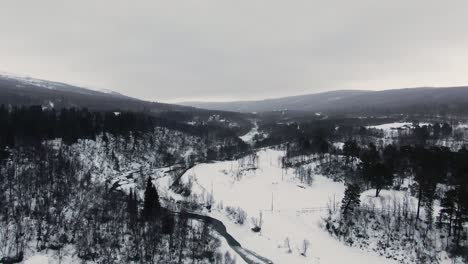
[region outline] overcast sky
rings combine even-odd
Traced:
[[[148,0],[83,0],[77,1],[55,0],[2,0],[0,8],[0,71],[23,74],[41,78],[84,85],[93,88],[105,88],[147,100],[174,102],[189,100],[222,100],[267,98],[339,89],[382,89],[406,87],[468,85],[468,1],[396,0],[389,1],[367,0],[320,1],[230,0]]]

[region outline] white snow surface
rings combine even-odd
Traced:
[[[333,144],[333,148],[334,147],[337,149],[342,150],[344,146],[344,142],[334,142]]]
[[[253,140],[255,136],[259,134],[258,127],[258,125],[255,121],[254,126],[248,133],[247,133],[242,136],[240,136],[240,139],[249,144],[253,144],[254,143]]]
[[[26,264],[49,264],[49,258],[47,256],[43,255],[36,255],[31,257],[24,262]]]
[[[25,253],[25,259],[24,264],[57,264],[61,263],[72,264],[78,264],[83,263],[82,259],[78,258],[75,248],[71,245],[67,245],[63,248],[61,252],[62,258],[60,259],[59,255],[60,255],[58,251],[54,250],[50,250],[39,252],[29,250],[33,248],[33,244],[29,244],[29,248]],[[86,263],[92,264],[96,262],[88,261]]]
[[[49,257],[48,257],[44,255],[36,255],[31,257],[24,262],[24,264],[49,264]]]
[[[214,231],[216,237],[218,238],[220,242],[220,247],[216,251],[224,255],[227,251],[235,260],[235,263],[238,264],[246,264],[246,262],[229,246],[227,242],[222,236],[216,235],[216,232]]]
[[[409,122],[395,122],[393,123],[388,123],[375,126],[368,126],[365,128],[369,128],[380,129],[385,131],[389,131],[395,129],[400,129],[411,128],[413,127],[413,123]],[[420,123],[417,125],[422,126],[429,125],[429,123]]]
[[[341,201],[345,188],[343,184],[316,174],[311,186],[301,184],[295,178],[292,170],[286,171],[282,169],[279,161],[285,152],[271,149],[258,150],[258,166],[257,170],[249,169],[243,170],[238,161],[227,161],[205,164],[200,164],[187,171],[180,180],[184,182],[193,181],[192,192],[202,197],[212,192],[215,201],[214,210],[209,215],[220,220],[226,225],[228,232],[240,242],[242,246],[277,263],[325,263],[329,264],[346,263],[397,263],[374,253],[363,251],[357,248],[350,247],[329,235],[322,226],[324,216],[327,212],[327,204],[333,204],[333,200]],[[227,206],[240,207],[247,212],[248,216],[245,225],[236,224],[222,208]],[[258,217],[260,210],[263,214],[263,225],[260,233],[251,232],[251,217]],[[308,240],[310,244],[305,256],[301,255],[303,240]],[[291,251],[285,246],[285,239],[289,239]],[[180,196],[174,194],[172,198],[180,200]]]
[[[375,126],[367,126],[367,128],[372,128],[386,130],[401,128],[406,127],[412,127],[412,123],[406,122],[397,122],[393,123],[389,123]]]
[[[362,193],[360,198],[362,206],[368,207],[369,209],[373,209],[385,211],[396,211],[405,204],[408,206],[408,212],[415,216],[417,212],[418,199],[415,197],[410,195],[410,191],[386,190],[381,190],[378,197],[375,196],[375,189],[370,189]],[[433,217],[436,218],[439,214],[441,209],[439,201],[434,201],[434,208]],[[420,216],[423,217],[425,216],[425,210],[424,206],[421,206],[420,211]]]

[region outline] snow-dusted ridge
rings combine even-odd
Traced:
[[[69,91],[84,94],[97,93],[101,93],[116,96],[125,96],[117,92],[107,89],[90,88],[89,86],[85,86],[83,85],[66,83],[54,81],[45,80],[31,77],[32,76],[18,74],[14,74],[0,71],[0,78],[2,78],[16,81],[20,83],[16,85],[17,88],[21,88],[25,85],[30,85],[51,90]]]

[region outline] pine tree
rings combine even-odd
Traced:
[[[373,179],[376,175],[376,169],[378,169],[377,165],[379,162],[380,157],[376,147],[373,143],[368,144],[368,148],[363,150],[360,156],[361,161],[362,161],[361,165],[362,171],[362,176],[365,182],[367,187],[369,187],[369,184],[375,185],[373,183]]]
[[[159,212],[161,208],[160,202],[159,200],[159,196],[156,188],[153,184],[153,191],[155,199],[154,198],[155,204],[155,212]]]
[[[415,152],[414,170],[415,172],[415,180],[417,184],[418,190],[417,199],[418,197],[417,213],[416,218],[419,219],[421,206],[424,205],[424,202],[430,206],[430,204],[433,200],[433,195],[435,191],[437,180],[443,172],[436,154],[436,149],[429,150],[422,148],[418,148]]]
[[[144,205],[142,213],[145,220],[147,220],[151,217],[152,213],[153,206],[152,199],[153,199],[152,194],[152,183],[150,178],[148,178],[147,183],[145,190],[144,197]]]
[[[146,187],[145,191],[144,206],[142,214],[143,214],[143,218],[146,220],[151,220],[155,219],[160,211],[161,205],[160,207],[159,196],[155,187],[151,181],[151,178],[148,178]]]
[[[370,180],[371,184],[376,190],[376,195],[374,196],[378,197],[381,190],[384,188],[393,184],[393,176],[389,168],[387,168],[384,164],[380,163],[376,163],[378,164],[371,165],[369,175],[370,173]]]
[[[452,132],[452,128],[448,123],[444,123],[441,128],[441,131],[444,136],[449,136]]]
[[[343,215],[345,215],[346,216],[349,212],[354,210],[354,208],[358,207],[360,204],[360,187],[356,184],[348,184],[345,191],[344,197],[342,201],[342,207],[341,207]]]
[[[346,156],[346,164],[348,164],[350,160],[351,157],[358,157],[359,155],[360,149],[356,141],[352,140],[349,140],[345,142],[343,148],[343,155]]]
[[[136,193],[131,189],[127,199],[127,210],[129,218],[130,224],[131,226],[135,224],[137,220],[138,215],[138,211]]]
[[[441,205],[442,209],[440,210],[439,219],[439,220],[441,224],[443,220],[448,220],[448,236],[451,236],[453,217],[455,213],[456,207],[455,202],[456,196],[457,194],[455,190],[448,190],[445,194],[443,198],[441,200]]]
[[[468,160],[468,153],[464,153],[464,154],[461,160],[459,160],[460,164],[458,166],[460,167],[456,173],[456,183],[454,191],[455,191],[455,203],[454,226],[453,224],[456,245],[460,247],[460,243],[465,224],[468,223],[468,167],[466,164],[466,160]]]
[[[171,214],[166,214],[162,219],[162,230],[163,234],[171,234],[174,232],[175,224],[175,220],[173,215]]]

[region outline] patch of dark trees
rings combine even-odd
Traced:
[[[379,196],[382,189],[394,189],[409,188],[413,196],[417,198],[418,202],[415,214],[416,219],[424,219],[428,223],[436,223],[439,227],[447,230],[448,235],[454,238],[455,244],[459,246],[464,239],[467,231],[463,228],[468,222],[468,149],[464,148],[454,151],[447,147],[441,147],[433,144],[436,140],[453,138],[453,127],[447,123],[436,123],[428,125],[415,125],[399,135],[392,144],[378,145],[374,143],[382,136],[378,130],[361,127],[336,126],[333,122],[319,122],[318,127],[292,124],[274,128],[278,131],[285,132],[289,137],[289,142],[285,144],[286,155],[283,161],[283,166],[290,167],[299,166],[306,162],[311,162],[307,159],[292,159],[295,157],[312,155],[314,160],[319,161],[321,173],[328,174],[333,177],[341,173],[342,177],[336,180],[344,180],[348,185],[343,202],[343,211],[349,211],[348,207],[359,206],[359,197],[362,190],[375,189],[375,196]],[[334,148],[329,142],[351,135],[356,139],[346,140],[342,150]],[[434,205],[435,201],[439,201],[442,208],[437,219],[433,219]],[[425,210],[425,216],[421,215],[423,206]],[[406,182],[414,182],[409,187]]]
[[[306,140],[318,142],[317,139],[322,138],[330,142],[344,142],[346,139],[359,137],[363,141],[371,142],[384,137],[384,131],[372,128],[368,128],[368,126],[397,122],[401,121],[401,116],[380,118],[375,117],[357,118],[352,118],[336,116],[319,119],[316,116],[305,120],[295,118],[290,120],[286,118],[283,122],[274,122],[268,119],[259,121],[259,130],[268,135],[267,137],[262,137],[254,138],[255,147],[263,147],[282,144],[288,142],[294,142],[298,151],[311,152],[308,148]],[[447,139],[451,138],[459,141],[463,135],[455,133],[452,125],[443,120],[435,121],[427,125],[419,125],[418,121],[412,117],[406,117],[407,122],[414,121],[413,125],[403,128],[394,129],[395,133],[402,145],[415,144],[425,144],[431,141]],[[301,145],[298,141],[304,142],[304,147],[301,151]]]
[[[420,219],[420,208],[424,206],[426,214],[425,218],[428,223],[433,223],[434,201],[439,200],[442,208],[437,221],[439,225],[447,228],[449,236],[453,235],[458,245],[464,235],[464,224],[468,223],[468,151],[465,147],[457,151],[452,151],[448,148],[435,146],[425,147],[420,145],[414,146],[409,145],[405,146],[388,145],[382,148],[377,148],[373,143],[366,146],[360,146],[354,141],[347,141],[343,148],[343,153],[346,157],[347,163],[352,167],[350,160],[357,157],[361,161],[355,169],[357,173],[353,174],[353,179],[348,180],[354,184],[348,185],[358,184],[367,189],[372,188],[376,190],[375,195],[379,196],[380,190],[388,188],[400,188],[407,177],[414,176],[415,186],[410,186],[414,196],[418,199],[416,218]],[[353,191],[359,191],[359,188],[348,187],[349,198],[354,196]],[[442,193],[436,191],[439,183],[445,186]]]
[[[17,107],[9,108],[3,105],[0,108],[0,123],[2,127],[0,130],[0,150],[3,150],[7,147],[12,147],[24,145],[36,145],[41,143],[45,140],[60,138],[67,144],[75,143],[79,139],[93,139],[98,135],[104,133],[110,133],[114,135],[127,135],[131,133],[135,136],[147,132],[151,132],[156,126],[163,127],[183,132],[192,135],[209,138],[228,138],[236,141],[241,148],[247,149],[247,147],[237,136],[235,132],[229,129],[212,125],[190,125],[162,117],[157,117],[143,113],[133,112],[92,112],[86,109],[65,108],[58,111],[54,110],[43,110],[41,106]]]
[[[16,262],[21,260],[26,249],[33,245],[36,251],[53,249],[61,260],[65,254],[66,245],[72,245],[80,259],[104,263],[180,263],[189,259],[193,261],[206,260],[213,262],[220,257],[215,253],[217,245],[207,226],[198,224],[180,216],[176,216],[162,207],[156,186],[148,179],[142,200],[137,189],[131,190],[127,196],[116,190],[109,180],[102,182],[93,180],[92,172],[85,169],[79,154],[72,152],[68,145],[41,144],[36,146],[24,146],[12,149],[8,158],[0,160],[0,252],[6,258],[2,261]]]

